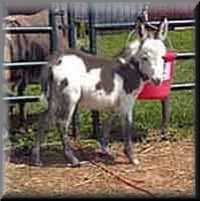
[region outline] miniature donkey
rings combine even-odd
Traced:
[[[163,41],[165,39],[168,25],[166,18],[161,21],[159,28],[153,34],[149,32],[143,22],[139,22],[136,31],[138,37],[135,41],[131,42],[119,57],[115,60],[109,60],[93,55],[81,52],[80,50],[68,49],[65,54],[54,54],[46,67],[43,68],[43,81],[42,88],[44,92],[44,96],[48,104],[48,109],[42,115],[39,123],[40,127],[37,135],[36,146],[34,150],[36,164],[41,164],[40,157],[40,145],[44,131],[49,124],[55,123],[60,132],[64,150],[64,154],[66,158],[70,163],[72,167],[80,166],[80,161],[74,154],[69,142],[68,130],[72,117],[77,105],[85,107],[92,110],[105,111],[109,110],[115,112],[120,113],[122,118],[124,143],[124,152],[130,163],[136,164],[140,163],[135,156],[133,158],[132,133],[131,135],[133,106],[145,82],[152,81],[155,85],[159,85],[163,81],[164,67],[164,56],[167,50]],[[112,117],[111,120],[103,123],[103,128],[102,137],[100,141],[102,152],[109,155],[108,145],[109,129],[112,124]]]

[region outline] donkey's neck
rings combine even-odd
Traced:
[[[115,72],[123,79],[124,85],[123,83],[123,87],[126,93],[129,94],[136,90],[138,90],[143,83],[143,77],[141,75],[140,71],[138,71],[137,67],[129,64],[122,64],[122,62],[120,66],[119,64],[115,70]]]

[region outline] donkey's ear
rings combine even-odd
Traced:
[[[161,21],[158,31],[156,33],[155,38],[158,38],[162,40],[165,40],[166,36],[167,38],[168,28],[168,21],[166,17],[165,17],[163,21]]]
[[[146,38],[148,35],[148,33],[145,27],[145,24],[143,22],[139,21],[138,22],[136,26],[136,32],[140,39],[142,40],[146,39]]]

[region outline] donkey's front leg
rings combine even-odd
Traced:
[[[114,116],[113,114],[109,120],[103,120],[102,124],[101,135],[100,143],[101,147],[101,151],[103,155],[105,155],[110,156],[108,157],[112,160],[115,158],[110,155],[108,145],[109,141],[109,137],[110,131],[114,122],[115,118],[116,120],[117,115],[115,113]]]
[[[134,163],[133,164],[137,165],[139,164],[139,160],[134,156],[132,155],[134,155],[133,150],[132,135],[133,129],[132,112],[132,106],[127,113],[123,115],[123,124],[122,129],[123,127],[124,146],[124,152],[128,159],[130,163]]]

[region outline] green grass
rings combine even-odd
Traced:
[[[171,105],[172,111],[169,126],[170,131],[175,135],[185,137],[189,136],[193,133],[194,125],[193,126],[194,118],[194,91],[176,91],[171,93]],[[145,130],[152,129],[159,129],[161,121],[161,105],[159,101],[137,101],[135,107],[134,114],[135,124],[136,128]],[[106,57],[111,58],[118,54],[124,46],[126,39],[128,35],[128,31],[123,33],[115,33],[106,35],[102,35],[98,36],[97,41],[97,54]],[[193,32],[191,29],[186,31],[173,31],[169,33],[166,42],[166,44],[169,49],[173,49],[179,52],[188,52],[193,51],[194,47],[194,43]],[[176,69],[173,81],[174,82],[194,81],[194,62],[195,61],[191,60],[183,61],[176,61]],[[81,109],[80,116],[80,128],[81,136],[87,137],[91,136],[92,130],[92,122],[91,115],[90,111],[84,110]],[[29,113],[38,113],[42,111],[44,106],[39,103],[28,103]],[[36,95],[40,94],[40,85],[29,85],[26,90],[25,94],[30,95]],[[56,131],[50,130],[48,137],[48,141],[51,142],[58,139],[58,135]],[[109,117],[109,113],[104,113],[100,115],[104,118]],[[114,127],[119,127],[119,122],[115,123]]]

